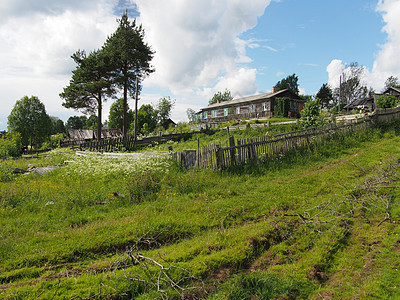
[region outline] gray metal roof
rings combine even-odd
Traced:
[[[281,90],[274,93],[268,93],[262,94],[246,97],[235,99],[230,101],[226,101],[218,103],[215,103],[206,107],[200,109],[200,111],[209,110],[209,109],[225,107],[244,103],[256,101],[261,100],[266,100],[272,98],[288,91],[290,92],[290,90],[286,89],[285,90]]]

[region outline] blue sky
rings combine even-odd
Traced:
[[[354,0],[350,1],[292,0],[277,2],[272,2],[258,22],[257,27],[243,34],[243,38],[248,39],[253,38],[265,41],[259,44],[270,47],[274,50],[263,48],[249,49],[247,54],[255,60],[251,65],[256,68],[264,67],[264,73],[257,76],[257,82],[260,89],[271,89],[270,85],[282,77],[296,73],[299,78],[300,87],[305,89],[306,94],[314,94],[328,79],[326,68],[333,59],[339,59],[349,63],[354,61],[371,69],[375,56],[386,37],[382,30],[383,25],[381,15],[375,11],[376,1]]]
[[[298,76],[301,93],[314,95],[325,82],[335,87],[337,79],[348,63],[357,62],[365,67],[363,82],[378,91],[382,90],[385,79],[392,75],[400,77],[400,0],[250,0],[246,1],[228,0],[87,0],[83,2],[78,0],[1,0],[0,11],[0,131],[7,128],[7,117],[16,101],[26,95],[36,95],[45,105],[48,113],[66,121],[68,117],[80,112],[63,108],[59,94],[68,83],[75,65],[70,57],[78,48],[88,51],[100,48],[108,36],[114,32],[117,26],[116,19],[125,9],[144,26],[147,41],[156,52],[153,62],[156,72],[144,81],[140,104],[156,103],[160,97],[169,96],[177,101],[171,117],[177,121],[186,120],[186,108],[197,110],[205,106],[215,92],[229,89],[235,97],[246,96],[270,91],[276,82],[294,73]],[[105,103],[103,115],[107,118],[112,99]]]

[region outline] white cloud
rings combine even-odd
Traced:
[[[13,0],[2,0],[0,6],[0,86],[1,96],[0,117],[4,120],[10,112],[16,101],[26,95],[36,95],[45,105],[48,113],[62,117],[77,113],[76,111],[63,109],[61,100],[58,95],[67,84],[71,76],[71,71],[76,67],[70,56],[79,49],[83,49],[89,52],[102,46],[106,39],[117,27],[116,18],[113,14],[114,0],[89,1],[67,0],[39,0],[35,1]]]
[[[29,1],[22,0],[0,0],[0,100],[2,104],[0,108],[1,123],[10,112],[16,100],[20,99],[25,95],[36,95],[45,105],[48,113],[62,117],[78,113],[76,111],[64,109],[58,95],[68,83],[75,65],[70,56],[79,49],[89,51],[100,48],[108,37],[117,28],[116,17],[126,7],[135,8],[135,3],[140,12],[139,23],[143,24],[147,40],[156,52],[153,63],[157,71],[145,81],[145,92],[152,87],[171,91],[171,97],[177,99],[176,110],[180,116],[174,113],[175,119],[185,119],[187,106],[197,109],[206,104],[213,93],[228,88],[235,94],[247,95],[257,92],[256,79],[257,70],[246,66],[252,60],[246,55],[246,50],[254,45],[240,38],[241,34],[257,25],[258,17],[262,16],[266,7],[270,4],[271,0],[250,0],[245,2],[238,0],[194,0],[190,1],[174,0],[169,1],[157,0],[42,0]],[[159,92],[140,96],[151,102],[156,102],[160,97]],[[110,101],[104,104],[103,116],[107,117]]]
[[[341,60],[335,59],[331,61],[331,62],[327,67],[326,69],[328,73],[329,77],[328,80],[328,84],[333,88],[338,87],[340,83],[340,77],[342,74],[345,68],[345,65]]]
[[[187,93],[188,91],[215,85],[217,89],[221,89],[222,85],[227,84],[223,89],[231,87],[231,82],[237,82],[237,78],[245,74],[253,74],[255,70],[239,66],[236,63],[247,63],[252,60],[246,55],[247,42],[238,38],[240,34],[256,26],[258,17],[263,15],[265,9],[269,4],[271,0],[253,0],[244,2],[237,0],[222,0],[218,1],[206,0],[185,1],[175,0],[171,1],[155,0],[136,0],[140,14],[140,18],[146,33],[147,40],[156,52],[153,62],[157,71],[145,83],[150,86],[159,86],[170,89],[175,94]],[[255,77],[251,77],[255,81],[250,83],[252,92],[256,92]],[[249,88],[242,85],[242,93],[249,92]]]
[[[399,57],[400,50],[400,2],[396,0],[380,0],[377,6],[377,11],[382,14],[382,18],[385,23],[383,30],[387,35],[387,42],[381,46],[381,49],[377,55],[372,70],[372,78],[370,79],[376,81],[375,88],[382,88],[385,81],[388,77],[392,75],[400,78],[400,55]]]
[[[93,50],[100,47],[104,42],[107,35],[112,33],[116,26],[115,17],[110,13],[111,7],[101,0],[91,13],[66,9],[59,14],[45,14],[37,13],[28,18],[11,18],[0,26],[0,39],[2,46],[1,51],[5,54],[0,56],[1,74],[9,76],[15,74],[21,74],[21,70],[25,70],[27,74],[32,72],[37,76],[57,75],[70,73],[74,66],[70,57],[72,53],[79,49]]]
[[[387,34],[386,42],[379,48],[381,48],[376,55],[372,70],[365,69],[363,74],[362,79],[368,87],[373,87],[378,93],[383,89],[386,79],[390,76],[395,76],[400,78],[400,7],[400,1],[396,0],[380,0],[375,10],[381,14],[385,24],[382,30]],[[342,61],[335,59],[328,65],[327,70],[329,77],[328,83],[332,86],[335,87],[339,85],[339,79],[340,75],[345,68],[345,65]]]

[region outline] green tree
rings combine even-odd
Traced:
[[[90,115],[86,120],[86,121],[83,128],[86,129],[96,129],[98,126],[98,119],[96,115]]]
[[[62,134],[66,133],[64,122],[60,119],[58,117],[50,116],[50,117],[52,124],[52,129],[51,134],[64,133]]]
[[[388,90],[387,89],[392,87],[395,88],[400,88],[400,84],[398,78],[394,76],[390,76],[385,82],[384,90]]]
[[[102,117],[102,104],[107,96],[111,96],[114,92],[111,80],[111,68],[110,59],[104,51],[96,51],[92,52],[88,55],[86,55],[85,51],[78,51],[71,56],[77,65],[76,69],[72,72],[73,74],[69,84],[60,95],[60,97],[65,100],[62,105],[68,108],[73,108],[81,111],[86,114],[95,114],[97,109],[97,136],[99,141],[101,139]]]
[[[10,133],[20,133],[23,145],[25,146],[32,145],[38,146],[50,136],[52,128],[51,120],[49,116],[47,115],[44,104],[35,96],[28,97],[24,96],[23,98],[17,101],[8,117],[8,129]]]
[[[322,108],[328,108],[333,105],[333,99],[334,101],[332,89],[330,87],[326,82],[325,85],[324,83],[318,92],[317,91],[316,98],[320,100],[319,101]]]
[[[381,95],[376,101],[378,107],[381,108],[390,108],[395,107],[396,103],[396,97],[391,95]]]
[[[172,110],[175,104],[175,100],[173,100],[168,96],[169,97],[164,97],[159,99],[159,101],[156,106],[157,117],[158,121],[162,124],[170,117]]]
[[[108,124],[109,128],[118,128],[122,130],[123,126],[123,111],[124,99],[120,98],[115,101],[112,104],[110,108],[108,120]],[[130,110],[128,105],[127,118],[127,120],[130,125],[134,120],[134,111]]]
[[[154,54],[150,47],[144,41],[144,31],[141,26],[136,26],[136,21],[130,22],[127,13],[124,13],[121,18],[117,29],[107,40],[103,48],[112,59],[113,73],[113,83],[119,88],[123,90],[123,125],[122,127],[124,136],[126,136],[128,128],[128,101],[128,93],[133,97],[136,92],[136,80],[140,81],[146,76],[154,71],[154,70],[150,64]]]
[[[364,66],[358,66],[358,62],[353,62],[345,68],[341,76],[342,82],[340,86],[334,90],[334,98],[336,103],[340,102],[341,106],[352,103],[354,100],[366,97],[368,94],[368,89],[361,81],[365,68]]]
[[[139,108],[137,116],[138,131],[142,133],[149,133],[154,131],[156,127],[157,123],[157,113],[153,106],[149,104],[145,105],[143,105]]]
[[[293,74],[289,76],[288,76],[280,81],[277,82],[275,86],[276,91],[279,91],[287,89],[291,90],[291,91],[297,95],[299,94],[299,90],[298,77],[295,75],[297,74]]]
[[[186,111],[188,119],[190,123],[195,123],[197,121],[197,117],[196,113],[193,109],[189,108]]]
[[[68,129],[82,129],[86,128],[87,121],[87,117],[85,116],[73,116],[69,117],[66,123],[67,130]]]
[[[209,101],[209,105],[215,104],[215,103],[219,102],[219,103],[227,101],[233,100],[233,98],[230,91],[226,89],[223,93],[219,91],[220,92],[215,93],[213,97]]]

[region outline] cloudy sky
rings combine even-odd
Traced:
[[[68,83],[75,65],[70,56],[78,49],[89,51],[100,48],[117,27],[116,19],[127,9],[131,18],[136,17],[145,30],[146,40],[156,53],[152,62],[156,71],[144,81],[140,104],[156,103],[160,97],[169,96],[177,101],[172,116],[175,121],[186,120],[186,109],[191,108],[196,110],[207,105],[208,101],[215,92],[229,89],[236,98],[270,91],[275,83],[285,77],[294,73],[299,77],[300,90],[304,94],[314,95],[324,83],[337,84],[339,75],[348,63],[355,62],[365,66],[364,83],[378,91],[382,90],[385,80],[392,75],[400,77],[400,0],[211,0],[0,0],[0,130],[7,129],[7,117],[16,101],[24,96],[36,95],[45,104],[48,114],[67,120],[69,116],[80,114],[76,111],[63,108],[59,94]],[[104,114],[106,119],[112,99],[106,102]]]

